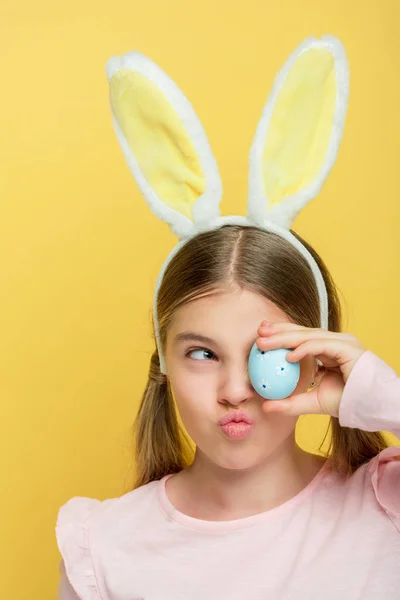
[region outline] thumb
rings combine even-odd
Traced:
[[[311,391],[299,394],[297,394],[281,400],[266,400],[261,407],[266,414],[279,413],[291,416],[298,416],[306,414],[324,414],[318,401],[317,389]]]

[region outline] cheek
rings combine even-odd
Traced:
[[[177,377],[170,377],[170,383],[175,403],[184,424],[187,429],[200,428],[206,417],[215,419],[216,394],[215,383],[212,377],[202,377],[200,382],[199,378],[192,374],[187,374]]]

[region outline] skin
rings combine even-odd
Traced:
[[[168,332],[165,357],[170,384],[179,413],[188,433],[197,446],[193,465],[168,479],[167,494],[175,508],[192,517],[207,520],[232,520],[260,513],[275,507],[296,495],[312,480],[321,468],[325,459],[302,450],[295,442],[295,427],[299,415],[312,413],[337,415],[344,385],[356,361],[365,349],[354,336],[301,327],[292,323],[286,314],[272,302],[248,290],[236,289],[196,300],[181,307],[175,314]],[[261,349],[286,347],[295,349],[288,356],[288,360],[300,361],[301,375],[297,387],[290,398],[279,401],[265,401],[252,387],[246,370],[250,350],[255,340]],[[250,436],[242,440],[229,440],[218,425],[218,419],[233,410],[243,410],[255,420],[255,426]],[[176,336],[188,331],[211,338],[215,341],[179,340]],[[308,392],[311,381],[315,381],[318,387]],[[317,358],[324,364],[320,368],[316,362]]]

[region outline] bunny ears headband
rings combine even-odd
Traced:
[[[303,41],[289,57],[277,76],[262,113],[249,154],[249,191],[247,216],[220,216],[219,206],[222,194],[222,185],[217,165],[204,130],[192,106],[171,78],[153,61],[137,51],[111,58],[107,63],[113,126],[128,165],[145,199],[153,213],[168,224],[180,240],[164,262],[157,280],[154,299],[153,314],[161,373],[167,373],[158,327],[157,296],[165,270],[172,258],[187,240],[202,231],[210,230],[229,224],[258,227],[277,234],[289,241],[307,260],[315,278],[320,302],[320,327],[328,330],[328,303],[325,285],[320,270],[309,252],[290,232],[291,224],[304,206],[318,194],[335,161],[343,131],[348,99],[349,75],[345,51],[339,40],[331,36],[324,36],[321,40],[311,37]]]

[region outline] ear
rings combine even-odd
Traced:
[[[222,192],[222,187],[217,165],[202,126],[191,105],[182,92],[167,74],[150,59],[138,52],[131,52],[123,56],[110,58],[106,67],[110,88],[110,98],[115,132],[129,167],[145,199],[153,213],[168,224],[180,239],[187,237],[219,216],[219,208]]]
[[[338,148],[342,137],[348,100],[349,77],[347,60],[344,49],[339,40],[331,36],[324,36],[321,41],[311,37],[302,42],[288,59],[277,76],[258,125],[249,158],[249,188],[248,217],[254,222],[261,225],[265,221],[272,222],[281,227],[288,229],[302,208],[318,194],[336,159]]]
[[[314,365],[314,369],[312,379],[315,383],[315,386],[311,389],[315,389],[320,384],[322,379],[326,372],[326,368],[323,365],[319,360],[316,360],[316,364]]]

